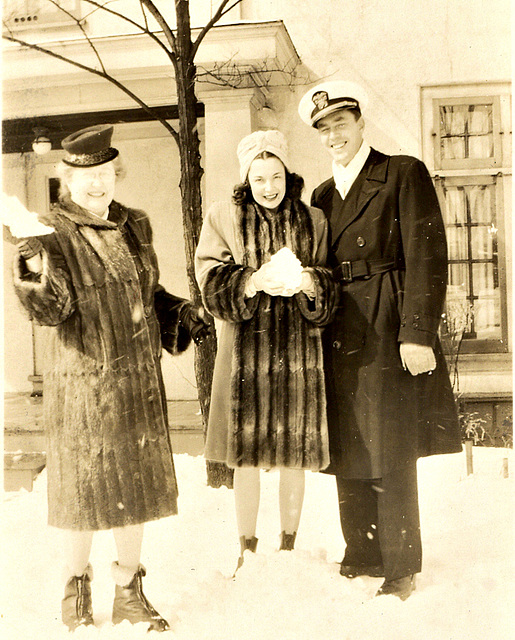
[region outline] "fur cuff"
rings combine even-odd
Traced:
[[[339,290],[338,285],[332,277],[331,273],[328,269],[321,267],[310,267],[306,269],[312,275],[315,287],[316,293],[314,300],[310,300],[304,293],[296,294],[296,299],[300,310],[302,314],[306,319],[319,326],[323,326],[328,324],[333,320],[339,301]]]
[[[203,303],[207,310],[214,316],[220,319],[231,322],[241,322],[252,318],[257,307],[260,298],[259,294],[251,298],[246,297],[245,292],[248,282],[255,270],[250,267],[243,267],[231,264],[221,264],[211,269],[207,276],[202,293]]]
[[[130,583],[134,577],[137,572],[141,570],[142,576],[146,575],[146,570],[144,566],[140,564],[135,568],[121,565],[116,561],[114,561],[111,566],[112,577],[115,583],[119,586],[123,587],[127,587]]]

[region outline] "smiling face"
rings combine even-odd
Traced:
[[[284,198],[286,191],[286,173],[284,165],[276,156],[270,156],[266,158],[256,158],[251,164],[249,169],[248,178],[253,197],[258,204],[269,209],[274,209],[278,207]]]
[[[69,189],[71,199],[74,203],[96,215],[102,216],[109,206],[113,199],[116,177],[113,161],[98,166],[86,167],[76,167],[71,171],[67,180],[67,185]]]
[[[352,111],[341,109],[328,115],[320,120],[317,125],[318,130],[322,144],[328,149],[334,161],[344,166],[348,164],[357,153],[362,143],[363,139],[364,121],[361,116],[357,121]]]

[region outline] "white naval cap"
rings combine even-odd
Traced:
[[[368,97],[364,89],[356,83],[348,81],[329,81],[320,84],[309,90],[302,98],[299,104],[298,110],[301,118],[305,123],[311,126],[316,127],[317,122],[324,117],[340,109],[353,109],[363,113],[368,103]]]

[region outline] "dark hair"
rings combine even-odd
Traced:
[[[337,113],[338,111],[342,111],[344,110],[349,112],[353,114],[356,121],[357,122],[362,116],[362,114],[359,108],[348,108],[344,109],[339,109],[332,113]],[[315,124],[315,128],[318,128],[319,123],[323,118],[322,117],[320,121],[316,123]]]
[[[296,200],[300,199],[304,186],[304,180],[299,174],[289,172],[285,167],[286,185],[285,199]],[[248,177],[244,183],[240,183],[234,186],[232,200],[236,205],[240,205],[252,202],[254,201]],[[255,159],[277,158],[278,157],[268,151],[264,151],[254,158]]]

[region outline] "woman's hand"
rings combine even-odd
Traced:
[[[195,344],[199,345],[212,333],[210,325],[207,320],[207,314],[204,308],[200,306],[196,306],[191,303],[183,305],[179,313],[180,322],[189,332]]]
[[[27,267],[31,272],[38,273],[42,272],[42,262],[41,253],[44,247],[37,237],[28,237],[21,240],[17,243],[17,248],[20,256],[24,258]]]
[[[251,277],[253,283],[257,291],[263,291],[268,294],[274,296],[284,295],[284,283],[277,270],[271,262],[267,262],[260,267]]]

